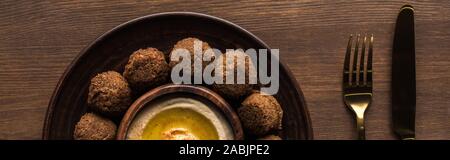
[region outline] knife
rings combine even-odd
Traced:
[[[413,7],[409,5],[405,5],[401,9],[397,19],[393,44],[392,63],[392,116],[394,133],[398,135],[400,139],[407,140],[411,140],[415,139],[415,123],[416,101],[415,52],[415,42],[414,19],[414,11]]]

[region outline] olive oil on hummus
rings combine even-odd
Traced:
[[[211,121],[201,114],[191,109],[185,108],[171,108],[173,109],[168,109],[161,112],[151,119],[149,121],[143,132],[142,139],[158,139],[181,140],[196,140],[200,139],[207,140],[218,140],[218,134],[214,126]]]

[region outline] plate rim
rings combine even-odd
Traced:
[[[51,96],[47,109],[44,121],[42,136],[42,139],[47,140],[49,139],[50,124],[54,113],[54,109],[56,105],[57,98],[60,93],[62,84],[67,80],[68,75],[72,73],[74,67],[78,64],[81,57],[85,56],[87,51],[99,42],[103,40],[113,33],[118,31],[128,26],[141,21],[148,19],[159,18],[163,16],[190,16],[202,18],[206,18],[229,26],[235,28],[253,39],[262,46],[268,49],[271,49],[268,45],[259,38],[252,33],[241,27],[227,20],[214,16],[201,13],[193,12],[163,12],[142,16],[120,24],[109,30],[89,43],[89,44],[80,51],[66,68],[63,73],[60,77],[58,82]],[[287,74],[290,83],[293,84],[296,92],[296,97],[298,97],[302,105],[305,112],[302,113],[302,116],[305,117],[305,126],[308,130],[305,135],[306,140],[313,140],[313,130],[308,108],[302,91],[295,77],[287,65],[281,57],[279,59],[281,68],[284,69]]]

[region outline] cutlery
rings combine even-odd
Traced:
[[[343,98],[345,103],[348,108],[354,112],[356,118],[356,122],[358,135],[358,139],[363,140],[365,139],[365,135],[364,114],[366,110],[370,104],[372,99],[372,88],[373,84],[372,77],[373,72],[372,69],[373,35],[369,37],[365,36],[361,39],[359,33],[356,38],[354,50],[353,54],[351,53],[352,51],[353,36],[350,35],[348,43],[344,62],[343,77]],[[362,41],[361,51],[359,61],[358,60],[359,49],[360,41]],[[369,51],[366,57],[366,49]],[[350,58],[352,54],[354,58]]]
[[[404,5],[401,9],[397,19],[393,44],[392,61],[392,82],[391,86],[392,92],[392,116],[394,132],[398,135],[400,139],[407,140],[415,139],[415,129],[416,95],[415,59],[415,43],[414,20],[414,11],[411,5]]]

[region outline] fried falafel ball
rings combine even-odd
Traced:
[[[81,118],[77,124],[76,124],[74,132],[73,137],[76,140],[111,140],[115,139],[117,127],[115,123],[108,119],[93,113],[85,113]]]
[[[147,48],[145,49],[140,49],[131,54],[128,62],[125,67],[125,71],[124,71],[123,75],[134,90],[138,92],[143,92],[160,85],[164,83],[168,80],[170,67],[169,66],[165,59],[164,53],[155,48]]]
[[[194,57],[195,52],[194,51],[194,45],[196,41],[200,43],[201,43],[202,55],[207,51],[205,50],[211,49],[211,48],[208,43],[201,40],[197,38],[189,37],[188,37],[177,42],[174,46],[170,54],[171,57],[177,49],[185,49],[190,53],[191,59],[191,75],[194,75],[194,63],[195,59],[193,58],[201,58],[198,60],[202,62],[202,69],[204,69],[208,63],[209,62],[203,61],[203,57]],[[182,61],[172,61],[170,60],[169,64],[171,67],[172,68],[180,62]]]
[[[229,99],[234,100],[239,100],[245,96],[251,93],[251,92],[256,86],[256,84],[251,84],[249,80],[250,76],[248,75],[251,73],[250,70],[254,71],[254,73],[256,78],[256,71],[252,61],[249,56],[245,60],[245,65],[238,65],[237,57],[243,57],[247,55],[241,50],[235,50],[221,55],[218,59],[219,61],[223,61],[223,70],[222,74],[224,83],[222,84],[218,84],[214,83],[212,86],[212,89],[222,95]],[[237,79],[238,67],[245,67],[245,84],[238,84]],[[226,84],[226,78],[234,75],[234,84]],[[226,54],[232,54],[233,60],[228,62]],[[226,64],[231,62],[235,65],[228,65]]]
[[[275,135],[268,135],[263,137],[262,137],[257,140],[282,140],[279,136]]]
[[[240,107],[237,111],[244,129],[252,135],[261,136],[265,135],[271,131],[278,130],[276,129],[281,129],[281,124],[283,113],[283,111],[280,105],[274,97],[269,95],[263,95],[259,93],[253,93],[242,102]]]
[[[92,78],[89,88],[88,98],[87,100],[88,104],[93,110],[108,116],[116,117],[122,115],[129,107],[131,103],[131,90],[128,85],[127,81],[122,77],[122,75],[117,72],[113,71],[108,71],[99,74]]]

